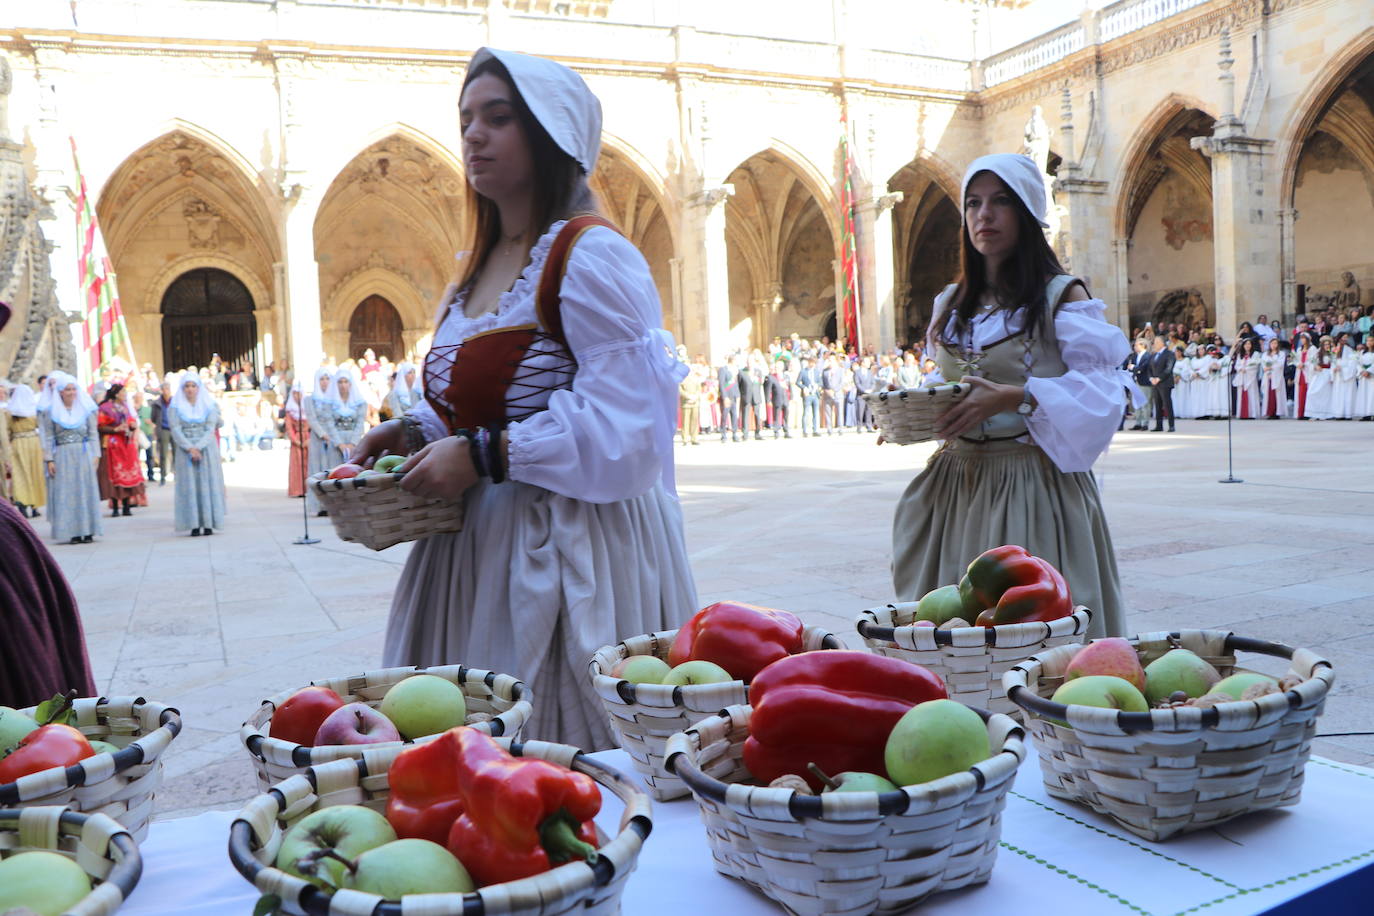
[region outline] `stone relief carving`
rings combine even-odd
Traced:
[[[1157,328],[1161,323],[1180,323],[1187,327],[1192,327],[1199,324],[1205,326],[1209,324],[1207,304],[1201,292],[1196,289],[1178,289],[1165,294],[1157,303],[1152,313],[1152,321]]]
[[[1020,152],[1033,160],[1042,175],[1047,174],[1050,145],[1050,134],[1049,127],[1043,115],[1043,109],[1039,104],[1032,107],[1031,114],[1025,125],[1023,134],[1024,140]]]
[[[1331,300],[1333,305],[1339,309],[1349,309],[1360,308],[1362,304],[1362,290],[1352,271],[1344,271],[1341,276],[1343,285],[1333,293]]]
[[[197,198],[188,198],[183,207],[183,215],[187,224],[189,245],[193,249],[217,249],[220,245],[220,237],[219,228],[222,218],[208,203]]]
[[[177,178],[188,181],[202,177],[225,183],[232,182],[236,171],[223,157],[202,143],[186,134],[177,131],[158,140],[143,154],[133,169],[123,181],[114,202],[115,207],[123,208],[140,192],[151,185]]]
[[[356,157],[343,173],[340,180],[344,186],[357,184],[365,192],[379,190],[385,182],[398,182],[419,190],[426,195],[447,198],[461,197],[465,190],[460,177],[433,156],[412,143],[393,137],[375,144]]]

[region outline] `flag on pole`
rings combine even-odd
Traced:
[[[841,236],[841,265],[843,284],[843,298],[840,304],[841,324],[848,345],[858,350],[860,346],[858,319],[857,251],[854,218],[854,199],[852,183],[853,164],[849,147],[847,110],[841,108],[841,146],[843,169],[843,177],[840,199],[842,221]]]
[[[87,368],[91,378],[97,377],[100,367],[114,357],[125,354],[131,366],[136,366],[131,340],[121,308],[113,269],[98,224],[96,212],[79,165],[75,140],[70,138],[78,188],[76,208],[79,255],[79,283],[85,302],[83,329],[83,342]]]

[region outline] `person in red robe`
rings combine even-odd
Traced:
[[[287,438],[291,445],[287,496],[292,497],[303,497],[305,493],[305,481],[308,474],[308,455],[310,432],[310,425],[303,409],[303,390],[299,381],[293,383],[283,409]]]
[[[123,398],[124,384],[114,383],[107,391],[99,407],[98,428],[101,437],[102,451],[98,476],[102,499],[108,499],[114,516],[131,515],[131,508],[144,492],[144,479],[140,465],[137,442],[138,418],[128,407]]]

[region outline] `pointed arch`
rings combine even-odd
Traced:
[[[1284,163],[1281,178],[1280,202],[1282,207],[1292,207],[1296,191],[1298,168],[1304,147],[1332,102],[1340,95],[1343,86],[1361,65],[1374,54],[1374,27],[1369,27],[1340,49],[1330,58],[1294,103],[1278,135]]]
[[[399,137],[432,156],[455,173],[465,183],[465,168],[460,154],[456,154],[451,147],[429,133],[404,122],[396,121],[353,134],[352,140],[331,147],[328,155],[320,158],[317,167],[312,173],[311,185],[323,189],[330,188],[337,179],[340,173],[372,147],[393,137]]]
[[[1141,208],[1164,173],[1162,168],[1151,168],[1151,160],[1158,152],[1168,134],[1190,116],[1189,112],[1198,112],[1215,121],[1217,115],[1212,107],[1197,98],[1179,93],[1172,93],[1157,104],[1141,122],[1124,147],[1125,153],[1115,173],[1118,179],[1114,194],[1117,201],[1113,224],[1115,238],[1129,238]],[[1170,150],[1171,157],[1178,158],[1180,150]],[[1207,170],[1207,186],[1210,190],[1210,170]],[[1190,179],[1198,176],[1193,172]]]
[[[152,137],[127,148],[113,160],[117,165],[104,174],[101,180],[90,188],[98,200],[102,199],[121,171],[142,152],[163,138],[178,133],[184,134],[216,152],[227,162],[249,187],[255,189],[265,206],[276,206],[277,199],[270,184],[259,169],[229,141],[217,133],[198,123],[180,118],[168,118],[148,125],[146,129],[137,132],[138,136]],[[83,160],[87,157],[83,147]]]

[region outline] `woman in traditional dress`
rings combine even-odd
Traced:
[[[1206,348],[1201,346],[1195,346],[1193,355],[1188,359],[1189,367],[1193,377],[1193,396],[1195,417],[1209,419],[1216,417],[1213,404],[1211,370],[1215,361]]]
[[[303,397],[303,412],[309,432],[308,463],[308,477],[327,473],[343,460],[337,447],[331,449],[325,426],[324,412],[328,409],[332,400],[331,388],[334,372],[323,366],[315,371],[312,393]],[[306,493],[307,511],[322,516],[328,514],[321,506],[313,490],[307,487]]]
[[[1179,344],[1174,346],[1175,357],[1174,368],[1174,415],[1180,419],[1197,419],[1196,398],[1194,383],[1194,378],[1190,361],[1186,358],[1184,345]]]
[[[1233,351],[1232,384],[1236,388],[1235,401],[1235,418],[1244,420],[1253,419],[1259,416],[1260,398],[1259,382],[1260,370],[1260,356],[1254,352],[1254,339],[1250,337],[1239,338]]]
[[[73,543],[91,543],[95,535],[104,533],[100,517],[100,496],[97,471],[101,455],[97,405],[70,374],[56,371],[49,375],[54,394],[43,421],[42,448],[48,481],[49,515],[53,540]]]
[[[1357,388],[1354,416],[1362,420],[1374,420],[1374,341],[1367,340],[1357,348],[1358,357]]]
[[[317,407],[317,416],[326,428],[331,452],[338,457],[330,467],[347,460],[348,455],[361,440],[367,428],[369,402],[356,369],[351,365],[345,364],[334,374],[330,400],[322,409]]]
[[[1313,345],[1311,336],[1304,331],[1299,336],[1292,358],[1295,365],[1294,390],[1294,418],[1301,420],[1309,419],[1308,406],[1309,391],[1315,370],[1316,356],[1317,352]]]
[[[389,418],[397,418],[403,416],[416,405],[423,395],[418,380],[418,373],[415,366],[409,362],[403,362],[398,366],[391,390],[387,395],[386,402],[389,412]]]
[[[213,535],[215,528],[222,528],[226,507],[220,454],[216,444],[216,434],[221,422],[219,407],[200,376],[187,371],[179,380],[171,407],[170,426],[176,453],[175,458],[174,531],[190,531],[191,536]]]
[[[1116,559],[1092,466],[1111,441],[1123,412],[1123,389],[1137,390],[1129,374],[1119,369],[1131,350],[1121,330],[1104,320],[1105,303],[1090,297],[1082,281],[1064,272],[1044,236],[1046,201],[1043,178],[1034,162],[1023,155],[998,154],[977,158],[964,174],[960,280],[936,296],[925,352],[934,354],[944,378],[970,384],[970,393],[936,420],[943,444],[907,489],[896,509],[893,536],[893,581],[899,600],[914,601],[931,589],[957,582],[971,560],[983,551],[1002,544],[1017,544],[1054,565],[1065,576],[1074,601],[1094,611],[1090,632],[1097,636],[1128,633]]]
[[[305,402],[301,383],[298,379],[292,384],[283,410],[287,440],[290,444],[290,452],[287,493],[288,497],[299,498],[305,496],[307,471],[309,461],[310,427],[309,422],[305,415]]]
[[[1280,345],[1280,340],[1276,337],[1268,340],[1266,352],[1261,356],[1261,416],[1267,419],[1280,419],[1286,416],[1288,407],[1285,377],[1285,369],[1287,365],[1287,354]]]
[[[16,384],[11,392],[8,403],[9,423],[8,433],[10,457],[11,487],[10,497],[23,516],[33,518],[40,517],[40,507],[46,505],[48,497],[44,471],[43,450],[39,435],[39,423],[37,399],[32,388],[24,384]]]
[[[115,382],[107,390],[98,410],[98,429],[101,436],[102,451],[99,472],[101,497],[108,502],[114,517],[132,515],[131,508],[144,488],[144,479],[139,461],[137,440],[138,417],[130,412],[124,398],[125,388],[123,383]]]
[[[1307,415],[1313,419],[1329,419],[1333,418],[1333,365],[1332,340],[1330,336],[1324,334],[1320,339],[1319,346],[1312,358],[1312,375],[1308,386],[1307,403]]]
[[[1336,339],[1333,349],[1332,364],[1332,402],[1331,409],[1332,417],[1336,419],[1352,419],[1356,416],[1355,407],[1359,366],[1359,355],[1351,344],[1349,333],[1341,333]]]
[[[596,202],[588,186],[601,143],[600,105],[580,77],[559,63],[509,52],[480,49],[469,65],[459,109],[477,242],[458,283],[449,288],[427,362],[425,400],[406,418],[379,426],[354,453],[358,461],[430,442],[408,460],[403,487],[424,496],[464,499],[464,530],[420,539],[411,551],[391,609],[383,661],[386,666],[466,662],[520,677],[549,702],[537,704],[525,734],[591,749],[615,745],[606,716],[587,676],[587,661],[598,648],[632,635],[679,627],[698,607],[672,475],[679,382],[687,370],[675,357],[652,277],[639,250],[594,212]]]

